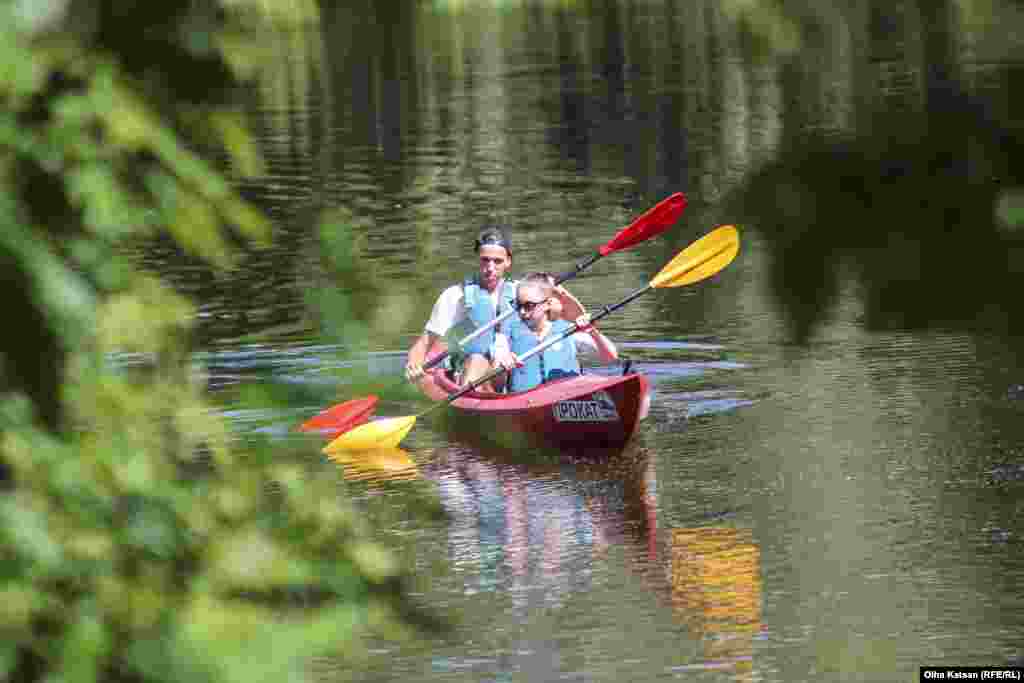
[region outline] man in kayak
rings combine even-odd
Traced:
[[[488,226],[480,232],[475,242],[475,248],[479,258],[479,270],[477,274],[445,289],[437,299],[423,332],[410,349],[405,370],[406,376],[411,382],[419,382],[424,376],[423,363],[431,356],[443,349],[442,343],[450,331],[467,333],[485,325],[512,306],[515,296],[515,283],[504,277],[512,262],[512,247],[506,234],[500,227]],[[459,380],[463,384],[477,380],[492,369],[491,347],[496,332],[492,329],[469,342],[462,350],[465,355]]]
[[[590,323],[590,318],[577,299],[560,287],[555,287],[551,275],[544,273],[531,273],[517,285],[515,305],[519,313],[503,323],[496,337],[492,351],[495,362],[508,370],[506,386],[509,391],[526,391],[552,379],[581,373],[577,355],[578,350],[596,352],[602,363],[612,363],[618,359],[616,346]],[[552,336],[560,335],[572,327],[567,319],[574,319],[580,330],[572,335],[554,344],[541,353],[520,362],[519,357]]]

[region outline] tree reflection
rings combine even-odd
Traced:
[[[805,342],[830,311],[844,278],[855,278],[863,292],[866,325],[873,329],[909,329],[933,327],[1020,333],[1020,299],[1014,293],[1017,274],[1024,265],[1018,251],[1023,237],[1000,222],[996,211],[1003,195],[1024,182],[1016,160],[1021,150],[1019,131],[993,107],[993,99],[983,92],[970,90],[960,76],[968,65],[957,45],[964,40],[951,2],[908,5],[903,13],[875,5],[867,32],[853,37],[867,46],[859,68],[876,74],[882,87],[870,85],[856,94],[858,124],[837,134],[807,130],[814,120],[805,110],[784,116],[782,142],[773,161],[748,177],[729,203],[766,237],[773,259],[770,278],[773,292],[788,313],[794,338]],[[804,102],[818,94],[796,61],[788,66],[790,77],[782,81],[784,102]],[[1018,68],[1007,63],[998,69],[1009,73]]]
[[[364,223],[366,257],[408,275],[410,263],[439,273],[453,269],[454,245],[484,217],[511,214],[528,244],[540,224],[570,222],[562,195],[580,196],[591,209],[634,204],[681,189],[694,198],[687,224],[742,223],[764,234],[773,258],[770,285],[789,315],[793,338],[805,341],[828,315],[844,281],[863,284],[867,325],[877,328],[942,326],[1015,332],[1020,317],[1012,286],[1021,267],[1021,178],[1015,160],[1020,150],[1016,48],[1005,36],[1021,21],[1006,2],[799,3],[770,0],[682,3],[672,0],[650,6],[606,0],[584,6],[540,3],[497,9],[469,3],[449,7],[408,2],[325,4],[320,30],[268,37],[282,54],[280,69],[267,71],[252,115],[261,128],[269,166],[266,178],[245,188],[294,221],[281,232],[302,235],[310,205],[349,204]],[[271,258],[252,259],[229,286],[204,277],[190,264],[181,265],[180,283],[200,290],[213,336],[227,336],[268,325],[302,324],[289,299],[299,296],[292,269],[282,268],[298,251],[282,248]]]

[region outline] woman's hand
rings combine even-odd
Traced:
[[[588,313],[584,313],[575,319],[575,323],[579,332],[589,332],[596,331],[591,322],[591,315]]]
[[[585,314],[585,309],[578,299],[570,293],[563,287],[559,286],[552,289],[552,296],[560,303],[560,315],[558,316],[567,321],[573,321],[581,315]]]
[[[500,350],[496,352],[494,361],[495,365],[503,368],[508,371],[522,366],[522,362],[518,359],[517,355],[509,351]]]
[[[410,362],[405,366],[405,378],[412,383],[418,383],[425,377],[425,371],[421,364]]]

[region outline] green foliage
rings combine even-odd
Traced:
[[[293,669],[313,653],[340,648],[359,624],[395,622],[395,596],[387,590],[402,571],[390,554],[368,540],[371,529],[338,498],[338,481],[269,455],[250,454],[244,459],[222,450],[205,476],[184,476],[185,464],[173,458],[148,457],[139,445],[160,440],[143,426],[104,438],[102,431],[73,445],[26,427],[8,429],[2,448],[18,475],[18,488],[0,503],[0,542],[13,553],[2,575],[6,605],[0,623],[5,642],[16,643],[68,677],[83,680],[109,680],[110,670],[139,673],[154,680],[180,680],[174,674],[207,670],[210,680],[244,680]],[[312,610],[282,609],[280,596],[290,591],[298,595],[315,591],[321,604]]]
[[[751,46],[756,56],[781,55],[792,56],[801,49],[803,42],[799,20],[794,18],[800,15],[799,8],[793,9],[793,3],[788,4],[777,0],[726,0],[721,6],[724,13],[740,27],[744,30],[751,40]]]
[[[1015,188],[1002,192],[996,201],[996,217],[998,224],[1003,230],[1014,233],[1024,227],[1024,191],[1020,188]]]
[[[323,258],[326,273],[331,273],[332,281],[322,287],[316,288],[308,294],[309,304],[324,315],[323,327],[325,331],[332,331],[337,337],[336,341],[344,342],[367,337],[367,331],[360,319],[366,318],[358,315],[359,301],[350,294],[362,288],[361,272],[355,256],[358,248],[353,234],[346,229],[350,215],[343,213],[326,219],[319,225],[320,244],[324,245]]]
[[[417,613],[402,598],[403,569],[389,552],[372,541],[372,531],[339,494],[337,478],[307,471],[308,453],[239,452],[188,369],[187,345],[194,306],[129,259],[138,240],[166,232],[183,248],[221,267],[231,267],[237,236],[266,241],[271,233],[267,218],[240,199],[211,158],[227,157],[237,173],[258,173],[261,162],[239,112],[226,96],[252,60],[237,50],[242,29],[258,15],[250,6],[235,24],[212,3],[172,2],[128,6],[112,1],[96,3],[6,3],[0,9],[0,242],[10,327],[0,360],[0,485],[9,489],[0,500],[0,679],[35,680],[294,680],[310,655],[338,650],[367,625],[398,636]],[[344,275],[352,254],[343,250],[330,256]],[[347,298],[336,291],[338,311],[351,311]],[[363,334],[363,328],[341,321],[347,335]],[[114,356],[139,360],[113,364]]]

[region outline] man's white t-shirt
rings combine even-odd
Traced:
[[[469,316],[466,308],[462,283],[448,287],[442,292],[435,303],[430,317],[425,325],[425,331],[441,337],[445,336],[449,330],[464,321]],[[502,288],[498,286],[495,290],[489,294],[496,308]],[[517,283],[513,282],[513,287]]]

